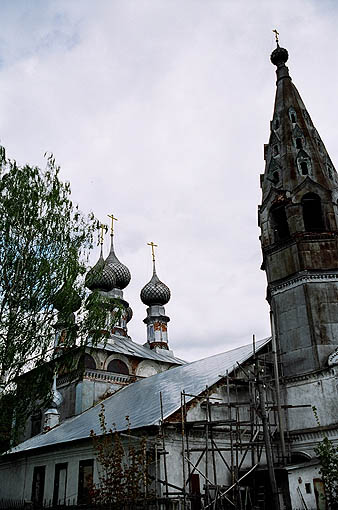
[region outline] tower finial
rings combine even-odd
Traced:
[[[276,30],[278,29],[274,29],[272,30],[275,35],[275,38],[277,46],[279,46],[279,35],[280,35],[278,31]]]
[[[111,236],[115,235],[114,234],[114,221],[118,221],[118,219],[114,217],[113,212],[110,216],[109,214],[107,215],[110,219],[111,217]]]
[[[155,253],[154,248],[159,246],[153,243],[154,242],[150,242],[146,244],[150,246],[151,246],[152,254],[153,268],[155,273]]]

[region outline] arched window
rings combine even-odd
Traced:
[[[290,108],[289,111],[289,117],[291,121],[293,124],[297,122],[297,116],[295,110],[292,108]]]
[[[279,154],[279,149],[278,145],[274,145],[273,148],[273,155],[276,156]]]
[[[297,162],[298,170],[301,176],[304,176],[311,175],[311,159],[304,149],[300,149],[297,155]]]
[[[297,137],[296,140],[296,148],[298,149],[302,149],[303,147],[302,139],[299,137]]]
[[[282,241],[288,238],[290,235],[288,223],[285,208],[285,204],[276,204],[271,207],[270,211],[271,225],[274,232],[274,242]]]
[[[305,231],[312,232],[321,231],[325,230],[323,219],[321,203],[321,199],[317,194],[313,193],[306,193],[302,198],[303,217],[304,223]]]
[[[93,358],[93,357],[86,353],[80,357],[79,364],[78,363],[79,368],[92,369],[96,369],[96,364],[94,359]]]
[[[276,170],[273,174],[273,182],[274,184],[278,184],[279,180],[279,174]]]
[[[126,364],[122,361],[118,359],[114,359],[110,361],[107,368],[107,371],[121,374],[128,375],[129,375],[129,370]]]
[[[307,462],[311,460],[311,456],[309,454],[301,452],[293,452],[295,453],[291,453],[291,460],[292,464],[301,464],[305,462]]]

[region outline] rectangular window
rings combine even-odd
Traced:
[[[54,488],[53,495],[53,506],[60,505],[65,505],[66,503],[67,476],[67,463],[63,463],[61,464],[56,464],[55,467]]]
[[[43,505],[44,491],[45,479],[45,466],[38,466],[34,468],[33,477],[32,490],[32,494],[31,499],[33,503],[38,505],[41,506]]]
[[[90,504],[90,495],[89,491],[93,480],[93,471],[94,463],[93,458],[89,460],[84,460],[79,462],[79,467],[78,490],[78,499],[77,504]]]

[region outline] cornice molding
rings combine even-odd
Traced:
[[[269,290],[271,297],[281,293],[304,284],[317,282],[338,282],[338,273],[307,273],[295,277],[281,283],[275,285],[271,284],[269,286]]]

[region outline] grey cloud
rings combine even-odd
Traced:
[[[0,138],[10,156],[20,161],[44,165],[42,155],[47,150],[52,151],[61,165],[63,178],[71,181],[74,198],[83,210],[93,210],[103,221],[111,211],[119,218],[116,235],[116,249],[119,257],[131,270],[134,279],[124,293],[135,312],[129,330],[136,341],[145,342],[145,308],[139,300],[139,291],[150,278],[151,262],[147,242],[152,240],[158,243],[158,274],[171,289],[172,298],[168,305],[170,345],[178,356],[194,359],[250,342],[253,332],[261,339],[269,334],[268,308],[265,299],[266,277],[260,269],[261,259],[257,223],[257,206],[260,200],[259,175],[264,169],[263,144],[267,142],[275,88],[275,72],[268,58],[275,44],[272,30],[276,25],[281,33],[281,44],[288,47],[290,72],[334,161],[338,161],[336,115],[333,105],[337,87],[336,44],[337,9],[331,3],[287,0],[278,5],[269,1],[204,1],[200,0],[154,1],[101,1],[94,4],[88,0],[47,2],[15,2],[16,9],[6,8],[2,22],[5,26],[0,43],[0,56],[5,64],[0,69]]]

